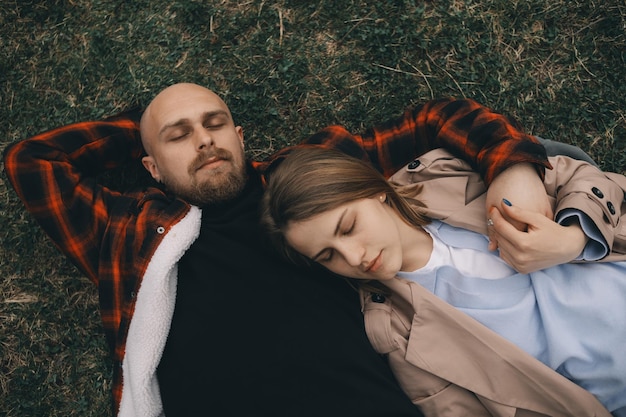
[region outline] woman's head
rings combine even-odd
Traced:
[[[366,232],[375,233],[374,240],[385,239],[388,234],[390,241],[394,236],[393,231],[384,228],[394,228],[394,217],[405,225],[420,226],[428,223],[428,219],[415,210],[405,197],[410,194],[415,195],[415,186],[410,189],[396,190],[383,176],[367,163],[333,150],[312,147],[293,150],[270,175],[264,201],[264,222],[273,241],[280,251],[293,262],[318,262],[335,272],[350,276],[355,274],[345,274],[334,268],[329,260],[336,253],[340,253],[339,246],[346,242],[355,243],[356,237],[348,237],[356,223],[360,236]],[[360,255],[371,273],[379,265],[370,263],[380,261],[378,249],[356,248],[341,254],[347,257]],[[337,238],[338,244],[326,249],[313,240],[320,231]],[[414,205],[421,205],[416,201],[410,201]],[[358,260],[347,260],[354,263]]]

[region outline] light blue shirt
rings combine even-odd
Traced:
[[[438,296],[517,345],[553,369],[594,394],[607,409],[620,417],[626,415],[626,327],[626,262],[573,264],[565,264],[529,274],[518,273],[507,265],[496,254],[489,252],[486,236],[437,222],[424,228],[433,236],[434,248],[429,264],[417,271],[398,273],[400,277],[417,282]]]

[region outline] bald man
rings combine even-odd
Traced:
[[[228,107],[221,98],[211,91],[192,84],[179,84],[163,90],[147,107],[141,119],[141,136],[143,145],[148,155],[142,159],[143,164],[153,177],[180,197],[195,205],[201,206],[212,203],[231,199],[240,193],[246,181],[243,128],[235,125]]]

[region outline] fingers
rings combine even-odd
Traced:
[[[499,211],[494,206],[488,213],[489,217],[487,220],[487,228],[489,240],[489,244],[488,249],[491,251],[495,251],[498,247],[497,234],[495,228],[495,224],[493,218],[497,215],[501,217]]]
[[[489,217],[494,225],[488,228],[490,232],[490,237],[493,235],[496,239],[500,236],[505,236],[503,237],[511,236],[515,231],[519,231],[515,225],[511,223],[511,219],[512,220],[517,223],[517,220],[513,220],[513,217],[506,218],[500,210],[500,209],[494,207],[489,211]],[[512,212],[516,211],[514,209]]]
[[[501,203],[499,207],[492,207],[489,212],[489,216],[487,221],[489,241],[489,250],[503,249],[503,244],[510,251],[521,246],[526,234],[524,233],[540,224],[541,220],[546,218],[542,214],[513,205],[506,199],[502,199]]]
[[[507,204],[503,202],[500,209],[493,207],[489,212],[488,226],[489,246],[489,250],[504,249],[510,251],[516,247],[524,239],[529,223],[533,221],[533,213]]]
[[[506,220],[518,230],[524,232],[536,227],[547,220],[552,221],[551,219],[547,218],[544,214],[521,208],[517,206],[510,205],[503,203],[501,209]]]
[[[515,269],[520,271],[519,261],[518,257],[524,257],[524,253],[521,252],[519,248],[524,246],[524,240],[527,238],[528,234],[514,226],[506,219],[498,209],[493,208],[489,215],[494,225],[489,228],[489,240],[490,238],[489,249],[492,250],[499,249],[499,257]]]

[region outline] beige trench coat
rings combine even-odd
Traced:
[[[481,417],[598,416],[610,417],[610,413],[590,394],[470,317],[452,307],[417,284],[399,279],[386,283],[392,295],[383,296],[362,291],[361,298],[368,337],[376,350],[386,356],[401,386],[427,416]],[[620,218],[623,212],[626,178],[620,175],[603,173],[589,164],[561,156],[549,159],[555,169],[546,171],[545,185],[555,212],[574,207],[582,211],[593,220],[613,251],[602,260],[626,260],[626,231]],[[447,151],[441,149],[427,153],[395,174],[390,180],[402,184],[420,182],[423,186],[420,197],[428,206],[427,215],[450,224],[483,233],[487,232],[485,222],[485,188],[479,176],[464,162],[451,156]]]

